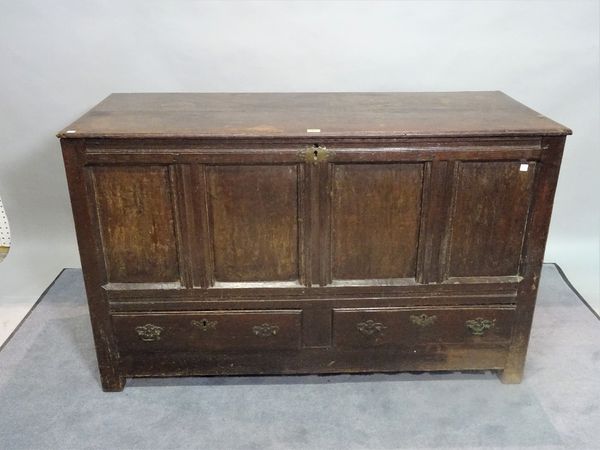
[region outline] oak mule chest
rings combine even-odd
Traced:
[[[60,133],[103,390],[122,391],[126,377],[464,370],[497,369],[503,382],[517,383],[521,380],[554,195],[565,138],[571,131],[498,92],[448,93],[158,94],[113,94]]]

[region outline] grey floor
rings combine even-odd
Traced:
[[[422,374],[207,378],[129,380],[123,393],[104,393],[100,390],[80,270],[66,269],[0,353],[0,449],[68,449],[99,448],[122,449],[151,448],[262,449],[445,448],[502,448],[587,449],[600,448],[600,322],[568,288],[553,265],[544,267],[524,383],[517,385],[502,385],[493,374]]]

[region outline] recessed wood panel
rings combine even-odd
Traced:
[[[530,201],[535,164],[529,164],[526,171],[521,169],[521,162],[459,162],[456,174],[453,209],[450,221],[447,271],[448,277],[509,276],[518,274],[521,251]]]
[[[103,167],[93,169],[93,174],[99,222],[104,250],[108,281],[134,283],[179,281],[179,271],[173,210],[170,190],[168,167]]]
[[[296,165],[274,166],[214,166],[209,168],[208,173],[209,206],[213,244],[214,268],[215,281],[230,282],[273,281],[291,281],[299,279],[298,198],[298,174]]]
[[[349,164],[334,166],[332,200],[332,273],[333,279],[365,280],[370,279],[415,278],[423,178],[423,164]]]

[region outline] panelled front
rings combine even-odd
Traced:
[[[90,209],[97,227],[97,240],[101,243],[102,261],[109,290],[149,289],[158,293],[165,289],[198,288],[292,287],[302,285],[304,274],[303,264],[305,248],[303,224],[309,221],[303,219],[304,172],[295,159],[289,163],[273,164],[208,164],[185,163],[181,164],[115,164],[106,165],[90,164],[86,171],[91,202]]]
[[[116,289],[128,284],[144,284],[159,290],[173,287],[235,289],[272,288],[275,296],[281,295],[280,289],[301,287],[355,287],[366,292],[371,287],[429,283],[512,283],[517,282],[537,167],[536,161],[496,158],[492,160],[470,158],[463,149],[460,159],[438,159],[440,154],[416,159],[410,151],[395,154],[389,161],[371,161],[346,148],[343,158],[309,162],[301,161],[296,150],[279,163],[219,163],[214,155],[202,164],[183,161],[177,164],[139,164],[89,165],[87,172],[108,283]],[[446,186],[447,197],[441,196],[432,186]],[[310,274],[325,273],[321,280],[310,279]],[[376,148],[376,155],[385,155],[388,149]]]
[[[474,146],[451,150],[419,149],[337,149],[329,161],[328,180],[329,194],[321,205],[322,214],[330,214],[329,228],[323,232],[331,242],[321,250],[329,253],[322,259],[331,285],[363,287],[405,285],[413,283],[490,283],[513,284],[519,281],[523,246],[533,194],[536,170],[535,147],[488,147],[483,153]]]
[[[156,161],[88,166],[88,172],[109,287],[105,292],[112,306],[111,324],[119,351],[129,362],[141,355],[178,355],[182,358],[255,358],[271,350],[293,366],[307,352],[334,352],[330,358],[371,358],[371,352],[395,352],[412,358],[406,367],[437,367],[479,355],[491,360],[472,367],[501,366],[509,347],[515,318],[521,260],[538,164],[527,152],[502,153],[490,147],[486,155],[462,149],[455,158],[451,152],[379,148],[369,149],[341,149],[319,159],[320,146],[313,161],[300,151],[274,152],[278,159],[250,161],[226,161],[216,152],[193,151],[175,163],[160,164]],[[470,301],[468,285],[479,284],[487,290]],[[372,370],[394,367],[382,361],[372,363]],[[324,366],[316,371],[335,371]],[[440,296],[449,291],[454,297]]]

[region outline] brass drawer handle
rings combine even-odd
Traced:
[[[192,326],[199,328],[204,332],[215,329],[218,322],[216,321],[211,321],[208,319],[204,318],[199,321],[195,320],[191,321]]]
[[[366,336],[371,336],[375,334],[379,335],[382,334],[386,327],[385,325],[379,322],[376,322],[372,320],[365,320],[367,321],[357,323],[357,328],[359,332]]]
[[[254,326],[252,329],[255,335],[262,337],[268,337],[277,335],[277,334],[279,330],[279,326],[266,323],[262,323],[264,324]]]
[[[466,321],[466,325],[473,335],[480,336],[484,335],[485,331],[495,326],[496,319],[490,320],[479,317],[477,318]]]
[[[144,325],[135,327],[135,330],[140,338],[142,340],[146,342],[151,342],[160,340],[162,331],[165,329],[159,326],[148,323]]]
[[[429,316],[425,314],[420,314],[422,315],[411,315],[410,317],[410,321],[414,324],[422,327],[426,327],[431,325],[437,320],[437,316],[433,315]]]

